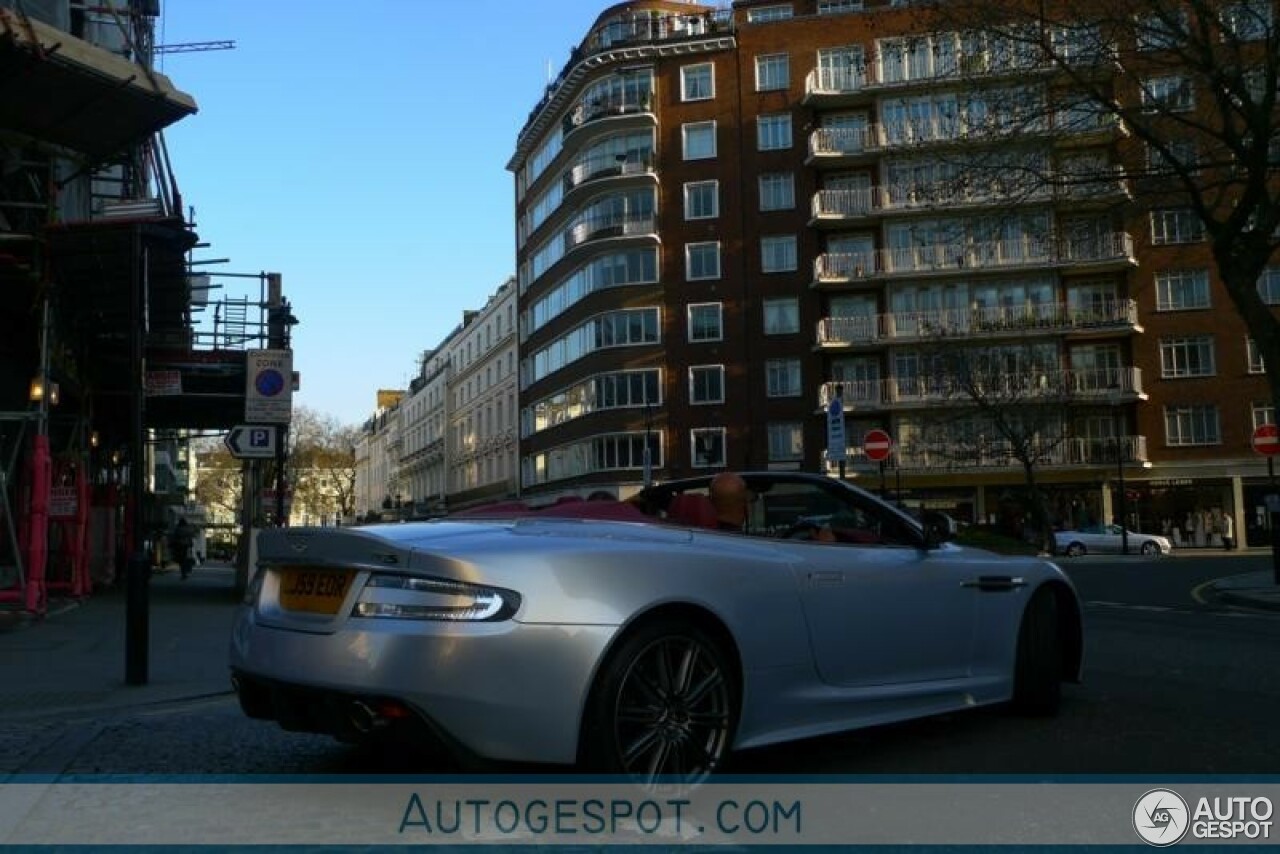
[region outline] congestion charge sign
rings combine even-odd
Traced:
[[[249,350],[246,355],[245,419],[257,423],[288,423],[291,419],[292,399],[292,350]]]

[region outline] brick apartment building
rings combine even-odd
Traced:
[[[680,2],[622,2],[603,11],[526,121],[508,168],[515,174],[520,327],[522,487],[526,495],[640,487],[647,460],[660,480],[729,468],[835,470],[826,460],[826,406],[840,393],[849,441],[847,475],[866,486],[973,521],[1006,520],[1020,511],[1024,471],[975,404],[939,377],[950,350],[1004,361],[1015,387],[1050,390],[1004,403],[1053,410],[1040,429],[1051,446],[1035,467],[1058,525],[1115,519],[1122,468],[1128,521],[1146,530],[1202,528],[1201,544],[1213,544],[1213,517],[1233,513],[1237,530],[1261,542],[1267,467],[1249,446],[1253,429],[1275,417],[1260,360],[1216,274],[1198,219],[1178,207],[1151,210],[1113,164],[1146,156],[1122,124],[1053,93],[1047,77],[980,36],[936,31],[919,9],[892,2],[735,2],[729,11]],[[886,471],[868,462],[859,445],[870,428],[888,429],[897,446]],[[1258,283],[1269,304],[1280,303],[1280,266]],[[1019,183],[1031,172],[1059,180]]]

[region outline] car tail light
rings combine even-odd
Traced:
[[[493,622],[507,619],[518,610],[521,600],[519,594],[503,589],[428,577],[384,574],[371,576],[353,610],[353,617],[463,622]]]

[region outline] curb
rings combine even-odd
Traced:
[[[1250,595],[1246,593],[1221,588],[1215,584],[1213,588],[1215,595],[1224,603],[1251,608],[1276,612],[1280,612],[1280,599],[1263,598]]]

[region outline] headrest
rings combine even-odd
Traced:
[[[672,497],[667,509],[667,520],[678,524],[693,527],[700,527],[713,529],[717,527],[717,514],[714,506],[709,497],[700,494],[688,493],[681,493]]]

